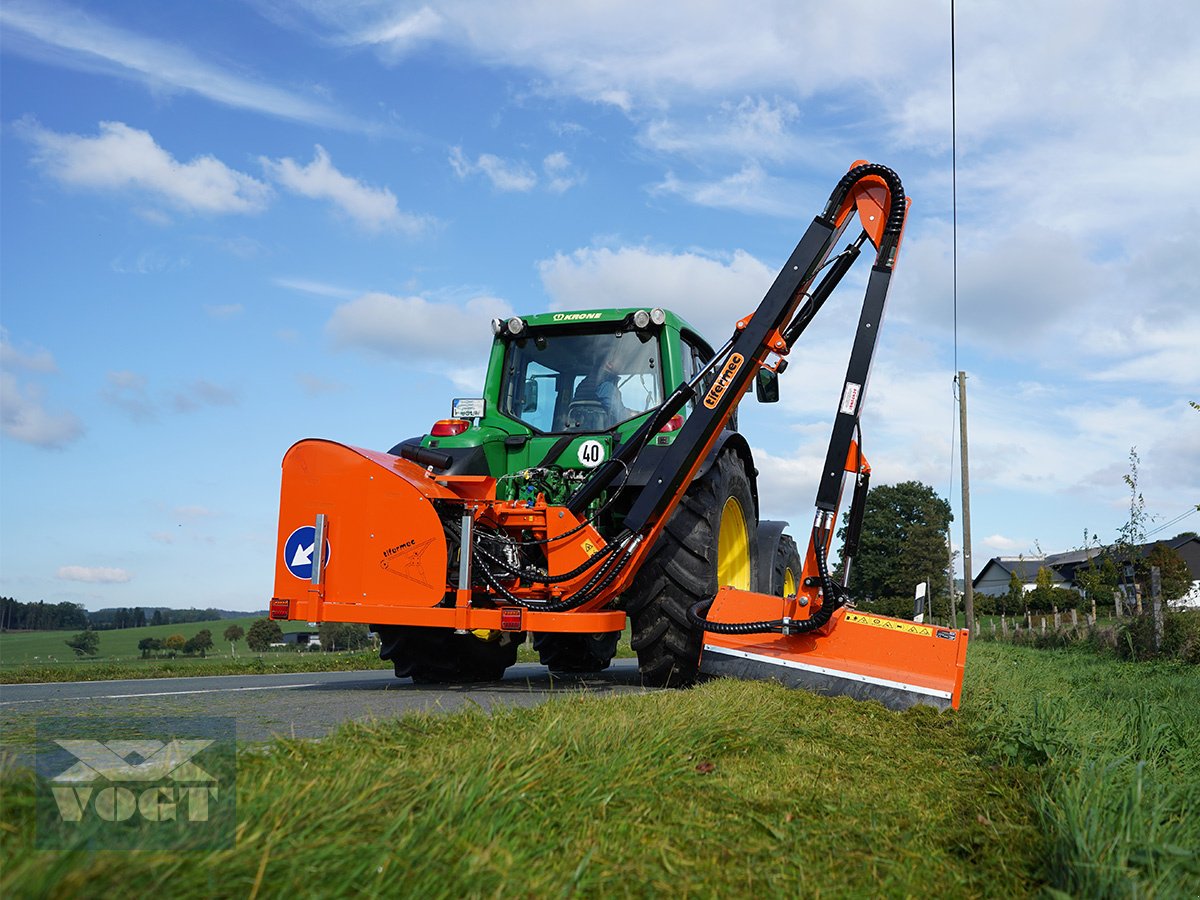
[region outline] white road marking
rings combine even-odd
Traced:
[[[25,703],[41,703],[54,702],[137,698],[147,697],[175,696],[229,692],[294,689],[298,688],[317,687],[321,683],[304,683],[298,684],[278,685],[172,691],[137,693],[75,697],[56,697],[7,701],[0,701],[0,706],[14,705]]]

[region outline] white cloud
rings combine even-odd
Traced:
[[[543,171],[547,179],[547,188],[554,193],[562,193],[582,182],[583,178],[582,174],[578,172],[565,153],[560,151],[549,154],[543,159]]]
[[[441,370],[458,386],[468,390],[480,390],[483,380],[483,365],[455,368],[463,360],[479,360],[486,366],[487,351],[492,338],[489,323],[492,318],[512,315],[512,310],[507,302],[491,296],[476,296],[463,303],[431,301],[419,296],[399,297],[381,293],[370,293],[337,307],[325,328],[336,347],[373,353],[404,364],[424,365],[436,360]],[[454,335],[454,340],[448,342],[447,335]]]
[[[73,565],[59,567],[55,576],[60,580],[64,580],[98,584],[110,584],[127,583],[132,580],[132,576],[126,569],[110,567],[92,567]]]
[[[275,160],[260,158],[263,167],[274,180],[289,191],[311,199],[326,200],[364,229],[370,231],[394,229],[414,234],[423,230],[431,223],[428,219],[403,212],[399,209],[395,195],[389,189],[372,187],[342,173],[334,167],[326,150],[317,144],[313,161],[304,167],[290,158]]]
[[[0,21],[5,31],[5,50],[69,67],[139,81],[147,85],[159,98],[176,91],[194,93],[221,104],[286,119],[349,129],[360,129],[364,126],[328,105],[233,72],[199,58],[177,43],[161,41],[121,29],[81,9],[51,2],[35,4],[13,0],[0,6]]]
[[[93,137],[52,132],[26,120],[21,129],[35,147],[34,159],[51,177],[69,186],[105,190],[136,190],[166,201],[175,207],[189,212],[215,214],[258,212],[265,208],[270,195],[268,186],[245,174],[232,169],[213,157],[203,156],[182,164],[156,143],[150,134],[119,122],[101,122],[99,135]]]
[[[230,304],[204,305],[205,312],[212,318],[220,320],[236,318],[244,312],[244,308],[242,304]]]
[[[46,449],[61,449],[81,437],[85,429],[78,417],[71,413],[52,413],[43,406],[43,391],[36,385],[21,385],[13,374],[0,371],[0,430],[11,439]]]
[[[796,160],[802,156],[812,165],[812,140],[806,140],[790,128],[800,117],[797,103],[779,98],[747,97],[735,103],[727,101],[720,103],[715,111],[698,118],[656,118],[644,127],[639,137],[640,143],[654,150],[694,159],[710,160],[725,157],[774,161]]]
[[[695,205],[734,210],[747,213],[799,218],[807,218],[807,211],[802,202],[804,198],[798,185],[770,175],[758,162],[747,162],[738,172],[713,180],[687,180],[678,178],[673,172],[668,172],[662,181],[651,189],[653,194],[671,194],[679,196]]]
[[[738,251],[724,259],[691,252],[677,254],[641,247],[583,248],[568,255],[560,253],[539,263],[540,277],[555,309],[610,307],[618,297],[620,306],[665,306],[685,317],[713,341],[731,332],[737,318],[756,307],[773,280],[774,272],[746,252]]]
[[[353,289],[312,280],[299,278],[278,277],[271,280],[273,284],[290,290],[317,296],[329,297],[341,299],[351,299],[361,294],[361,292]]]
[[[15,372],[43,375],[57,373],[57,366],[52,353],[42,348],[13,346],[6,328],[0,327],[0,432],[16,441],[47,449],[60,449],[80,438],[85,430],[82,421],[71,412],[53,413],[45,408],[43,387],[35,383],[22,383]]]
[[[451,147],[449,160],[452,168],[460,179],[464,179],[473,174],[482,174],[488,178],[496,190],[503,192],[528,192],[537,185],[537,175],[526,163],[508,161],[492,154],[480,154],[474,162],[468,159],[459,146]]]
[[[45,374],[57,372],[57,366],[52,355],[46,349],[30,347],[25,349],[19,349],[11,343],[7,329],[0,325],[0,369],[8,371],[15,369]]]
[[[428,7],[423,7],[411,14],[403,13],[388,15],[384,18],[366,25],[360,30],[341,39],[342,43],[349,45],[366,45],[378,47],[390,58],[398,58],[420,43],[439,36],[444,26],[444,18]]]
[[[110,371],[106,377],[106,386],[102,392],[103,399],[124,411],[134,422],[145,423],[157,422],[165,411],[183,414],[194,412],[206,407],[230,406],[237,403],[239,396],[237,390],[202,379],[198,379],[164,396],[152,396],[146,376],[130,371]]]

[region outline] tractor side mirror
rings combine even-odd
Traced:
[[[523,401],[523,410],[528,411],[535,410],[538,406],[538,381],[534,378],[530,378],[525,381]]]
[[[762,403],[773,403],[779,401],[779,386],[777,372],[764,368],[758,371],[755,382],[756,399]]]

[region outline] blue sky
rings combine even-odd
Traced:
[[[1199,525],[1200,481],[1200,398],[1200,224],[1200,14],[1192,2],[959,3],[957,17],[958,253],[957,347],[952,287],[950,11],[947,2],[888,3],[360,2],[46,3],[7,0],[0,10],[0,425],[0,593],[28,601],[262,609],[271,595],[280,458],[292,441],[314,435],[384,450],[448,414],[450,398],[477,394],[492,314],[615,305],[671,306],[719,342],[761,294],[848,164],[861,157],[895,167],[914,201],[863,423],[876,484],[919,478],[946,496],[952,489],[955,365],[968,373],[975,571],[992,555],[1074,549],[1087,529],[1108,541],[1127,516],[1129,448],[1141,456],[1140,486],[1159,538]],[[742,425],[758,455],[765,514],[807,526],[860,297],[861,278],[829,305],[795,352],[776,407],[744,404]]]

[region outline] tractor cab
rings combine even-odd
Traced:
[[[505,340],[503,370],[499,388],[498,411],[541,434],[606,433],[660,405],[664,396],[662,355],[658,329],[624,329],[622,321],[590,323],[576,328],[528,326]]]

